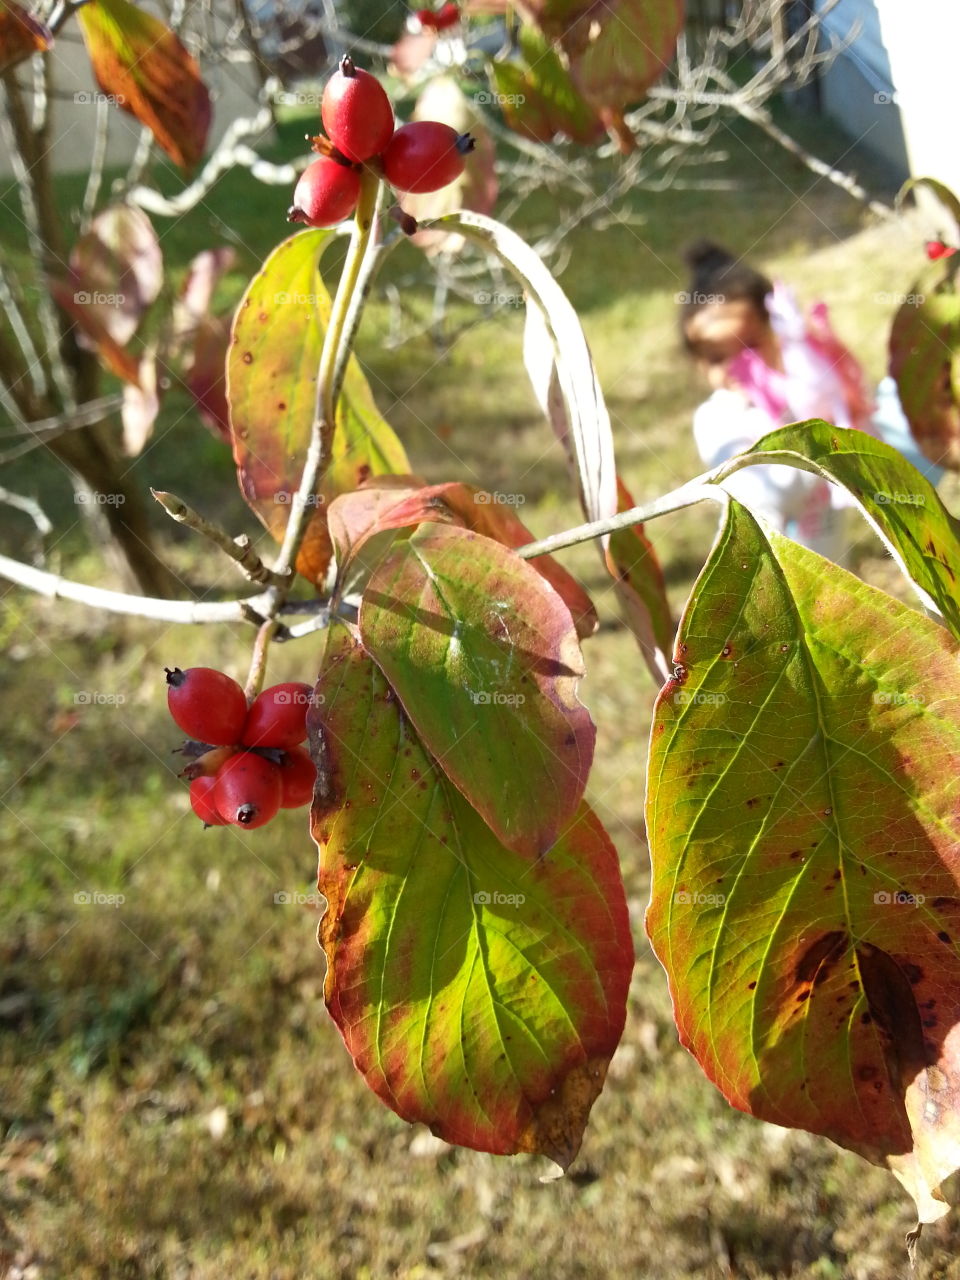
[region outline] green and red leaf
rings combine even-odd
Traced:
[[[774,430],[749,450],[758,462],[778,461],[801,467],[843,485],[855,498],[862,511],[886,543],[903,570],[936,605],[954,636],[960,639],[960,524],[945,507],[933,486],[893,446],[857,430],[838,428],[815,419]]]
[[[562,599],[531,566],[494,541],[459,527],[430,523],[390,549],[372,574],[360,608],[360,630],[364,646],[380,666],[428,749],[452,781],[507,847],[530,857],[541,856],[556,843],[579,808],[593,756],[595,729],[576,692],[584,667],[574,623]]]
[[[319,273],[319,258],[334,234],[327,230],[312,230],[293,235],[273,251],[247,290],[235,316],[227,368],[227,391],[234,451],[241,491],[254,512],[278,541],[282,541],[293,493],[297,490],[315,415],[317,371],[331,300]],[[324,507],[337,495],[354,490],[371,475],[408,473],[410,468],[400,441],[378,412],[366,380],[354,358],[350,360],[338,406],[331,461],[297,561],[297,569],[308,581],[323,582],[332,554]]]
[[[586,4],[573,22],[564,24],[561,43],[569,59],[572,80],[587,101],[596,109],[605,108],[620,111],[638,103],[669,66],[684,20],[684,0],[607,0],[603,5]]]
[[[587,146],[604,137],[605,127],[597,112],[581,95],[555,49],[539,30],[526,24],[520,31],[519,39],[523,62],[491,60],[489,70],[506,122],[515,132],[537,141],[549,142],[559,133],[576,142]]]
[[[676,645],[677,676],[663,689],[655,711],[648,777],[648,826],[653,866],[653,893],[646,923],[655,951],[667,970],[681,1039],[732,1105],[774,1123],[811,1130],[892,1169],[915,1199],[922,1222],[947,1212],[939,1185],[960,1166],[960,817],[955,779],[960,771],[960,673],[957,642],[943,628],[788,539],[761,529],[745,509],[732,501],[725,525],[692,594]]]
[[[322,701],[311,711],[311,733],[319,765],[318,796],[312,813],[313,833],[320,850],[319,887],[329,903],[319,930],[327,961],[326,1002],[360,1073],[385,1103],[409,1122],[423,1122],[445,1141],[500,1154],[543,1153],[566,1169],[578,1151],[587,1118],[622,1032],[634,953],[616,853],[598,820],[584,804],[547,857],[531,863],[505,849],[431,758],[380,671],[345,627],[330,632],[317,689]]]
[[[181,167],[192,168],[203,154],[211,119],[211,102],[197,63],[175,33],[160,20],[126,0],[92,0],[77,12],[96,80],[104,92],[116,100],[117,105],[151,129],[159,146]]]

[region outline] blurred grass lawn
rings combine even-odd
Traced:
[[[359,1080],[324,1009],[314,910],[274,903],[274,893],[314,887],[316,854],[299,811],[256,833],[199,829],[176,777],[175,733],[164,712],[163,665],[215,664],[243,678],[251,637],[238,631],[150,626],[3,590],[2,885],[0,1263],[34,1264],[39,1277],[270,1278],[459,1275],[526,1277],[898,1277],[907,1273],[902,1238],[914,1219],[893,1178],[823,1141],[758,1123],[730,1109],[676,1042],[664,980],[641,932],[648,877],[641,808],[645,749],[654,691],[589,548],[564,557],[595,594],[605,627],[588,645],[584,696],[600,727],[591,794],[621,853],[639,953],[626,1033],[570,1177],[542,1185],[543,1161],[453,1150],[388,1113]],[[900,226],[873,226],[854,203],[746,129],[725,132],[731,160],[709,173],[731,179],[730,189],[635,195],[635,222],[576,235],[562,283],[581,312],[614,420],[621,470],[638,500],[657,495],[699,471],[689,421],[701,391],[677,346],[674,294],[685,287],[679,247],[695,235],[714,235],[795,284],[804,300],[828,299],[838,328],[880,377],[890,311],[874,295],[908,290],[921,248]],[[457,339],[444,351],[425,336],[388,350],[386,311],[372,310],[359,347],[380,405],[402,436],[415,468],[432,479],[461,478],[526,497],[522,515],[542,534],[578,521],[560,453],[537,414],[520,363],[521,312],[505,306],[493,321],[473,325],[474,309],[457,304],[448,317]],[[285,235],[286,190],[260,188],[243,173],[229,175],[193,215],[158,227],[169,268],[179,273],[198,249],[231,241],[241,254],[221,298],[234,301],[265,253]],[[257,531],[237,493],[228,454],[172,394],[154,441],[134,466],[144,483],[173,490],[237,530]],[[59,525],[51,562],[88,581],[104,572],[75,523],[70,486],[51,464],[36,454],[4,475],[8,488],[40,494]],[[678,611],[709,547],[716,515],[696,508],[651,526]],[[194,541],[157,523],[186,585],[229,587],[232,573]],[[921,1242],[933,1276],[955,1276],[960,1229],[942,1224]],[[312,678],[311,641],[276,651],[270,678]],[[863,575],[894,588],[893,566],[863,528],[856,549]],[[0,547],[21,554],[26,524],[3,509]],[[849,144],[837,135],[804,129],[819,155],[838,158]],[[75,892],[124,894],[122,907],[74,905]],[[414,265],[414,249],[399,250],[390,269],[396,279]],[[274,154],[294,154],[303,129],[290,126]],[[431,292],[425,286],[409,305],[426,316]],[[67,179],[59,195],[68,206],[83,187]]]

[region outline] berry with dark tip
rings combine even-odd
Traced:
[[[355,170],[328,157],[322,156],[309,164],[301,175],[294,192],[293,204],[288,212],[288,220],[312,227],[332,226],[350,217],[356,207],[360,191],[360,178]]]
[[[350,57],[346,56],[341,61],[338,70],[326,84],[321,101],[321,118],[327,134],[336,147],[349,159],[356,162],[362,162],[382,153],[394,132],[394,116],[388,96],[378,80],[371,74],[356,67]]]
[[[393,135],[382,156],[383,170],[387,181],[400,192],[423,193],[436,191],[457,179],[464,172],[465,156],[474,148],[474,141],[469,134],[459,134],[451,126],[435,121],[415,121],[401,127]]]
[[[232,756],[223,766],[217,775],[212,793],[214,807],[228,822],[251,829],[263,826],[275,817],[281,805],[282,787],[279,767],[255,752],[243,751]]]
[[[238,742],[247,718],[247,703],[243,690],[238,683],[222,672],[207,667],[166,669],[168,708],[173,719],[180,729],[191,738],[213,746],[231,745]]]

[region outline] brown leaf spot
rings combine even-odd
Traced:
[[[526,1129],[519,1134],[517,1150],[545,1155],[557,1163],[565,1172],[578,1153],[590,1109],[602,1089],[608,1066],[607,1058],[593,1058],[579,1064],[568,1071],[536,1108]]]
[[[808,947],[797,963],[794,977],[797,982],[807,983],[813,980],[823,968],[829,971],[846,951],[849,940],[848,936],[843,930],[835,930],[824,934]]]

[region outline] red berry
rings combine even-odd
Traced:
[[[213,796],[216,779],[210,776],[202,776],[195,779],[190,785],[190,800],[193,811],[201,820],[205,826],[227,825],[227,821],[220,813],[216,807]]]
[[[435,121],[418,121],[404,125],[395,132],[383,154],[383,169],[387,181],[400,192],[423,193],[438,190],[452,182],[463,173],[466,153],[473,149],[474,142],[469,134],[458,134],[451,126]]]
[[[314,786],[317,773],[316,767],[309,755],[303,748],[296,747],[287,751],[283,762],[280,766],[282,793],[281,808],[296,808],[312,802]]]
[[[235,744],[239,741],[247,717],[247,704],[242,688],[226,674],[210,668],[198,667],[184,671],[178,668],[167,669],[168,709],[177,726],[191,738],[214,746]]]
[[[418,19],[422,27],[426,29],[437,29],[437,16],[433,10],[427,9],[420,9],[415,12],[416,19]]]
[[[280,808],[282,792],[279,767],[254,752],[240,752],[229,759],[222,767],[216,778],[212,796],[216,808],[229,822],[251,829],[264,825],[274,817]]]
[[[263,691],[250,705],[241,739],[243,746],[288,749],[304,741],[307,737],[306,716],[313,690],[309,684],[290,682],[276,685]]]
[[[934,261],[953,256],[958,250],[939,241],[926,241],[925,248],[928,259]]]
[[[458,5],[450,0],[443,4],[434,16],[434,25],[437,30],[445,30],[457,24],[460,20],[460,13]]]
[[[360,179],[354,170],[328,157],[323,156],[310,163],[301,175],[294,192],[293,204],[288,213],[288,220],[314,227],[330,226],[345,220],[353,213],[359,197]]]
[[[321,119],[329,138],[349,160],[361,162],[380,154],[389,142],[394,130],[394,118],[389,98],[377,79],[369,73],[355,67],[350,57],[343,57],[338,70],[326,84],[321,101]]]

